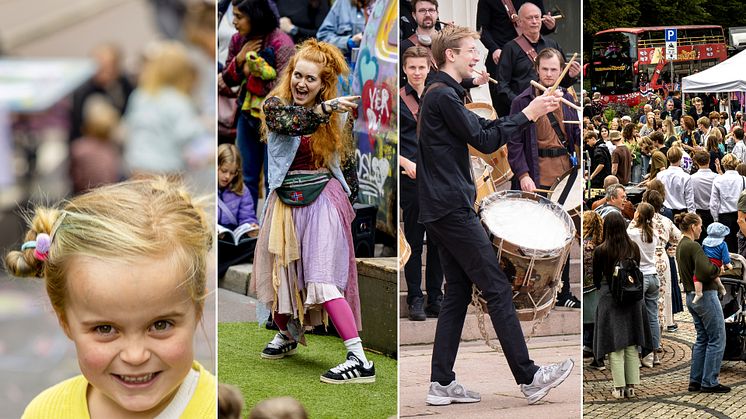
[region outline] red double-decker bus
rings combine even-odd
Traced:
[[[711,67],[727,59],[727,45],[722,26],[713,25],[680,26],[629,28],[617,28],[600,31],[594,35],[591,59],[587,74],[590,78],[592,92],[600,92],[603,103],[615,102],[625,103],[631,106],[639,104],[641,95],[663,89],[665,93],[672,87],[672,83],[677,83],[684,77]],[[673,62],[673,78],[671,74],[671,63],[666,58],[666,45],[663,31],[668,28],[677,28],[677,57]]]

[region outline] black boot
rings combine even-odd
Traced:
[[[425,312],[427,317],[434,318],[438,317],[441,310],[443,296],[438,296],[433,300],[429,302],[426,308]]]
[[[424,301],[423,297],[415,297],[412,302],[409,306],[409,320],[414,321],[424,321],[427,317],[423,307],[424,305]]]

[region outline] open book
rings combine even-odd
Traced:
[[[220,240],[228,241],[232,241],[236,245],[243,241],[255,236],[259,229],[259,225],[245,223],[232,230],[231,230],[221,225],[218,225],[218,236],[224,235]]]

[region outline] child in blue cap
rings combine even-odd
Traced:
[[[723,239],[730,233],[730,229],[725,225],[718,222],[714,222],[707,227],[707,237],[703,240],[702,244],[704,252],[711,262],[718,267],[725,266],[725,269],[732,269],[731,261],[727,245]],[[702,297],[703,289],[702,283],[697,280],[695,275],[693,279],[695,290],[695,296],[691,303],[695,304]],[[721,296],[725,295],[726,291],[719,277],[714,280],[718,286]]]

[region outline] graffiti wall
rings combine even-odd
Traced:
[[[373,7],[364,34],[355,66],[352,91],[361,92],[362,102],[355,125],[355,133],[357,142],[358,176],[360,185],[359,202],[377,207],[377,229],[393,237],[396,235],[397,197],[397,156],[398,74],[398,36],[397,32],[398,4],[396,0],[379,0]]]

